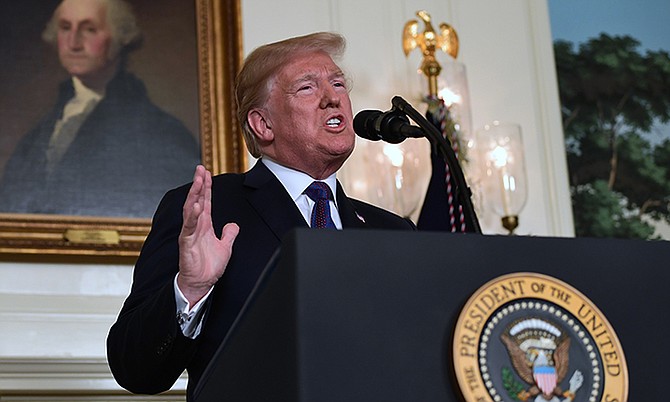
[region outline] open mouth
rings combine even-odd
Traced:
[[[326,123],[326,125],[331,128],[335,128],[339,127],[342,123],[342,121],[340,117],[331,117]]]

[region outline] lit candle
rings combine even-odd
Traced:
[[[501,199],[503,208],[504,216],[511,216],[510,207],[511,201],[509,191],[513,191],[513,182],[514,178],[508,174],[507,166],[508,154],[507,150],[501,146],[497,146],[491,153],[491,158],[497,171],[499,172],[501,184],[500,188],[501,192]]]

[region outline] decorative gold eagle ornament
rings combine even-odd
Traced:
[[[435,57],[436,50],[440,49],[455,59],[457,57],[459,49],[459,41],[455,29],[446,23],[439,24],[440,32],[436,33],[432,25],[430,15],[425,11],[421,10],[415,14],[425,22],[425,30],[421,34],[418,30],[418,20],[411,20],[406,23],[403,30],[402,42],[404,54],[407,57],[412,50],[419,47],[424,55],[420,69],[428,79],[429,89],[429,94],[434,97],[437,96],[437,78],[440,74],[441,68]]]
[[[417,47],[420,47],[424,56],[434,56],[437,47],[455,59],[457,58],[459,47],[459,40],[455,29],[448,24],[442,23],[439,25],[440,31],[436,33],[431,22],[431,17],[426,11],[422,10],[415,14],[425,22],[425,29],[423,33],[418,32],[418,20],[410,20],[405,24],[403,32],[403,51],[407,57],[411,51]]]

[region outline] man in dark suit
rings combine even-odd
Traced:
[[[153,226],[137,262],[131,292],[108,336],[108,359],[112,372],[120,385],[135,393],[158,393],[169,389],[186,368],[189,376],[188,398],[233,322],[260,274],[288,231],[297,227],[376,228],[414,230],[413,222],[376,207],[347,197],[334,175],[354,149],[353,116],[346,78],[334,61],[344,51],[344,38],[333,33],[317,33],[262,46],[248,56],[237,80],[236,94],[239,115],[248,148],[260,160],[245,174],[224,174],[213,178],[201,165],[197,167],[192,184],[167,192],[154,217]],[[315,186],[323,190],[327,199],[312,201],[310,190]],[[329,191],[336,196],[328,198]]]
[[[9,160],[0,184],[0,212],[77,215],[150,217],[166,189],[174,187],[189,180],[200,159],[199,147],[195,138],[181,122],[152,103],[142,82],[124,68],[129,53],[139,47],[141,34],[129,5],[122,0],[62,0],[42,36],[56,47],[61,65],[72,77],[61,84],[55,106],[32,130],[23,137]]]

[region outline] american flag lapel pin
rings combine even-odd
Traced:
[[[361,222],[366,223],[365,219],[356,211],[355,213],[357,218],[358,218]]]

